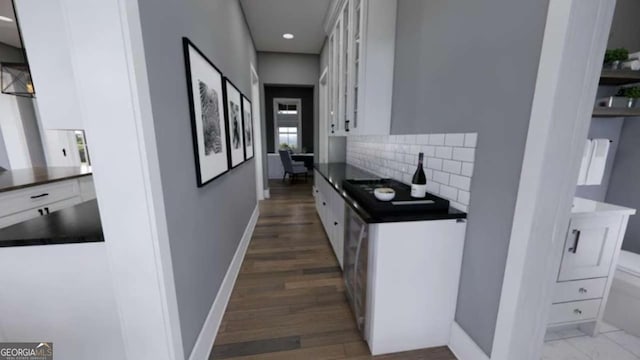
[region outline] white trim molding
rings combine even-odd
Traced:
[[[472,339],[460,326],[457,322],[454,321],[451,328],[451,332],[449,344],[450,349],[459,360],[489,360],[489,358]]]
[[[247,250],[259,217],[259,205],[256,205],[252,215],[225,276],[215,299],[188,360],[204,360],[208,359],[231,295],[245,255]]]
[[[561,251],[569,220],[584,144],[588,131],[600,73],[616,0],[550,0],[525,149],[496,326],[491,356],[492,360],[539,360],[552,297],[552,286],[560,261]]]

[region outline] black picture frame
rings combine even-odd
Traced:
[[[182,38],[187,87],[192,134],[197,186],[202,187],[225,174],[229,171],[229,155],[224,106],[224,77],[222,73],[204,53],[186,37]]]
[[[245,161],[244,150],[244,143],[242,117],[242,111],[241,107],[242,99],[242,94],[237,87],[229,78],[225,77],[224,92],[224,100],[227,135],[227,143],[229,163],[229,168],[232,169],[239,166]]]
[[[250,100],[244,95],[242,95],[242,109],[243,131],[244,140],[245,156],[245,161],[249,160],[253,158],[255,154],[255,141],[253,121],[252,105]]]

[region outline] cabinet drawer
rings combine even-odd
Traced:
[[[82,201],[87,201],[91,200],[96,199],[96,195],[95,188],[92,176],[85,176],[78,179],[79,189],[80,194],[82,198]]]
[[[82,202],[80,196],[76,196],[71,198],[48,204],[45,204],[41,207],[31,209],[11,214],[0,218],[0,228],[3,228],[39,217],[69,207],[74,206]]]
[[[597,279],[593,279],[564,282],[559,282],[555,284],[553,303],[565,302],[600,298],[603,296],[607,280],[607,278],[599,278]]]
[[[549,323],[553,324],[560,323],[564,323],[595,319],[598,314],[601,302],[601,299],[597,299],[593,300],[589,300],[555,304],[551,305],[551,310],[549,318]]]
[[[29,209],[31,210],[22,211],[5,216],[0,218],[0,229],[22,222],[41,216],[37,209]]]
[[[74,179],[49,184],[31,187],[24,189],[3,193],[0,197],[0,217],[1,217],[39,207],[48,204],[70,198],[79,195],[78,181]]]

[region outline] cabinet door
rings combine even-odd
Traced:
[[[350,74],[351,91],[349,95],[350,99],[350,111],[352,131],[357,132],[359,119],[358,116],[360,73],[361,63],[360,65],[361,48],[363,40],[362,36],[363,32],[363,0],[353,0],[352,12],[353,14],[351,35],[352,34],[351,44],[352,48],[351,54],[352,64],[350,69],[351,75]]]
[[[328,94],[327,98],[328,108],[328,134],[335,135],[337,130],[336,126],[335,94],[335,84],[334,75],[336,64],[334,60],[336,37],[334,30],[329,36],[328,41],[328,71],[327,84]]]
[[[351,105],[351,85],[350,80],[352,71],[351,70],[351,29],[352,25],[351,20],[351,13],[350,8],[351,2],[347,1],[342,9],[341,22],[341,57],[340,61],[341,65],[340,70],[340,118],[341,126],[347,134],[351,129],[351,115],[350,111]]]
[[[337,259],[342,269],[343,265],[344,237],[345,202],[338,193],[334,191],[333,194],[333,198],[331,203],[332,223],[333,228],[331,233],[333,249]]]
[[[622,216],[604,216],[571,219],[570,225],[565,244],[563,257],[558,280],[560,281],[591,278],[608,277],[615,252],[618,247],[618,240]]]

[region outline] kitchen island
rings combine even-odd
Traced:
[[[49,341],[54,343],[55,353],[66,359],[124,359],[125,355],[116,303],[97,201],[91,200],[83,202],[76,196],[77,203],[56,211],[45,212],[41,215],[0,229],[0,287],[0,308],[2,312],[0,319],[0,342],[19,341]],[[67,178],[57,184],[77,180]],[[7,209],[5,203],[1,203],[2,209]]]
[[[74,206],[80,203],[95,199],[95,191],[90,167],[56,167],[9,170],[0,172],[0,229],[32,219],[47,215],[59,210]]]
[[[98,206],[95,199],[51,213],[48,215],[35,218],[4,228],[0,230],[0,247],[65,244],[95,242],[104,242]]]
[[[92,175],[91,167],[82,166],[80,167],[40,167],[23,169],[0,171],[0,192],[11,191],[29,187],[47,184],[54,182],[78,178]]]

